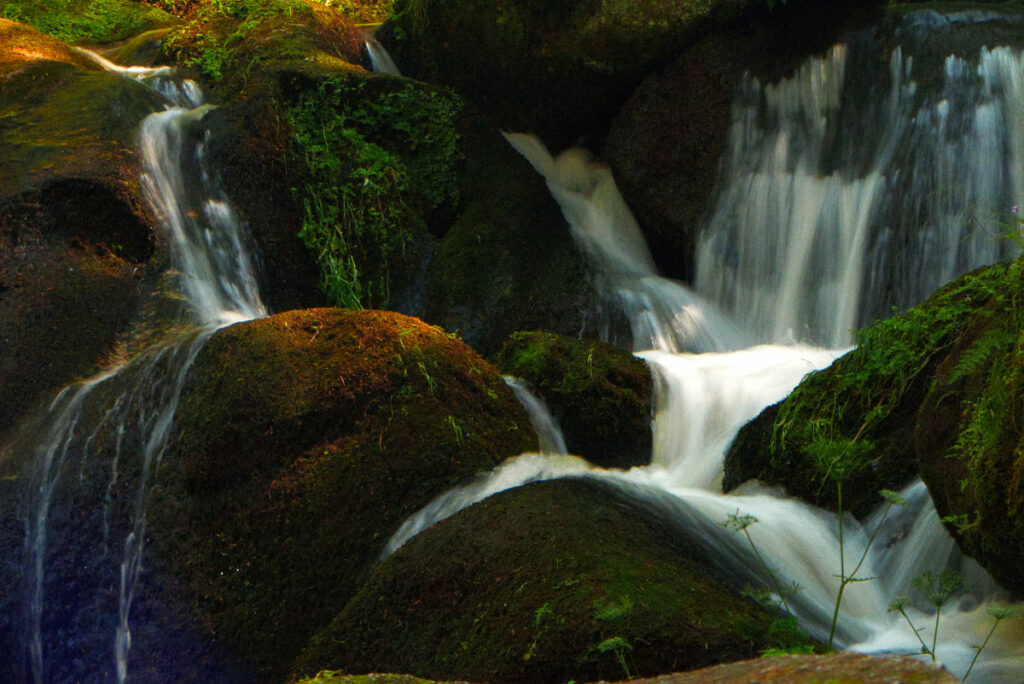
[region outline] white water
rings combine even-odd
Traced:
[[[525,381],[506,375],[504,379],[526,411],[532,427],[537,435],[541,452],[545,454],[562,455],[567,455],[567,449],[561,429],[557,421],[551,414],[544,401],[530,390]]]
[[[54,493],[58,487],[73,487],[76,465],[81,479],[92,453],[107,449],[111,459],[102,533],[102,558],[119,555],[116,627],[110,637],[117,681],[126,682],[131,641],[130,616],[142,567],[146,524],[146,510],[152,473],[162,459],[186,375],[209,336],[220,327],[267,314],[257,289],[252,262],[237,215],[208,167],[201,119],[208,110],[195,83],[175,79],[168,69],[122,68],[90,52],[81,51],[103,67],[144,83],[167,98],[167,108],[144,119],[139,131],[139,147],[143,163],[142,186],[170,246],[170,272],[183,304],[180,319],[171,325],[184,331],[147,349],[120,366],[61,392],[52,404],[46,426],[35,446],[36,483],[26,518],[26,550],[29,602],[26,617],[30,668],[36,684],[48,680],[47,653],[61,644],[48,643],[43,627],[46,604],[47,547]],[[113,492],[123,477],[136,477],[126,524],[116,524]],[[116,386],[93,412],[102,417],[94,424],[87,424],[84,411],[99,386]]]
[[[840,546],[838,516],[750,483],[731,495],[718,494],[724,453],[739,427],[768,405],[784,397],[807,372],[825,367],[846,350],[793,345],[795,339],[823,340],[837,347],[847,345],[863,308],[861,291],[869,287],[879,260],[878,208],[893,203],[887,160],[904,154],[908,134],[919,149],[929,134],[941,138],[931,146],[944,154],[918,152],[916,174],[932,173],[934,159],[943,159],[950,175],[972,146],[980,146],[999,126],[985,123],[987,110],[1002,108],[1001,121],[1013,120],[1024,99],[989,95],[972,111],[974,138],[952,140],[928,122],[928,112],[949,117],[950,105],[936,102],[912,119],[903,118],[916,88],[909,79],[912,63],[897,51],[890,62],[892,86],[884,105],[894,120],[872,140],[870,163],[860,175],[841,168],[823,176],[818,154],[835,125],[829,118],[839,107],[846,49],[838,46],[827,58],[811,60],[793,80],[765,89],[749,80],[739,94],[727,169],[736,169],[723,191],[719,211],[701,243],[703,281],[717,284],[706,289],[743,322],[741,327],[682,285],[658,278],[636,225],[606,169],[578,150],[552,158],[537,139],[515,133],[505,136],[546,179],[579,244],[599,273],[597,281],[630,319],[639,356],[651,366],[657,383],[652,465],[627,471],[604,470],[570,456],[521,455],[469,484],[449,491],[409,519],[389,541],[387,556],[419,532],[492,494],[533,481],[576,476],[602,479],[659,508],[665,517],[702,539],[705,555],[743,581],[766,586],[767,579],[744,537],[722,526],[732,513],[757,517],[750,535],[783,587],[795,582],[801,588],[789,601],[804,630],[827,642],[842,566],[848,573],[867,548],[865,562],[856,575],[874,579],[847,585],[835,636],[839,647],[872,653],[921,654],[920,642],[899,614],[887,612],[893,597],[910,594],[909,614],[924,641],[931,644],[935,609],[914,593],[911,580],[923,573],[953,569],[964,575],[966,588],[943,607],[936,654],[949,671],[963,677],[994,620],[986,611],[1004,597],[982,568],[962,556],[940,521],[920,480],[905,488],[906,508],[882,508],[863,525],[847,515]],[[1009,198],[1011,190],[996,190],[980,172],[949,191],[959,197],[902,197],[903,204],[928,203],[930,220],[922,231],[909,231],[910,212],[901,215],[912,238],[899,262],[906,280],[924,280],[898,290],[898,304],[911,305],[963,269],[995,261],[1009,250],[975,228],[987,210],[978,205],[982,196]],[[974,667],[971,682],[1024,682],[1024,620],[1003,620]],[[1022,56],[1002,50],[983,51],[977,77],[994,91],[998,73],[1001,92],[1024,85],[1024,77],[1013,73]],[[767,101],[779,121],[798,121],[802,128],[760,133],[758,121],[766,115],[748,102]],[[750,339],[790,342],[739,349]],[[982,149],[990,165],[1007,150]],[[937,187],[953,176],[940,176],[919,187]],[[946,70],[958,70],[957,58],[949,59]],[[880,533],[868,549],[868,540],[876,527]],[[974,212],[976,223],[967,221],[963,212]],[[1016,150],[1005,163],[1018,164]]]
[[[401,76],[400,70],[390,55],[386,50],[376,39],[373,35],[364,32],[364,41],[367,52],[370,59],[372,71],[397,76]]]
[[[941,66],[941,87],[927,92],[914,80],[918,65],[898,47],[891,52],[887,69],[864,64],[873,44],[862,40],[834,47],[825,57],[809,59],[793,77],[769,86],[747,76],[736,98],[718,198],[711,222],[701,234],[696,253],[696,290],[737,318],[761,343],[803,341],[834,346],[850,344],[853,330],[887,314],[892,305],[905,309],[958,275],[1017,253],[1012,243],[997,239],[1013,205],[1024,202],[1024,55],[1008,48],[983,49],[968,58],[950,55]],[[909,19],[905,31],[918,28]]]

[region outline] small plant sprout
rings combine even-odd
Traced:
[[[981,645],[974,647],[976,652],[967,670],[962,679],[965,682],[969,676],[982,651],[984,650],[997,627],[1003,619],[1020,618],[1020,612],[1017,608],[1008,606],[990,606],[987,611],[990,616],[995,619],[989,631]]]
[[[936,610],[933,638],[930,647],[922,638],[918,629],[906,613],[905,607],[909,600],[906,596],[897,597],[889,605],[888,612],[899,612],[904,618],[921,644],[922,648],[922,653],[930,656],[933,662],[936,660],[936,651],[942,606],[964,585],[961,576],[953,570],[945,570],[940,573],[926,572],[912,580],[913,586],[926,597]]]
[[[792,617],[793,615],[787,601],[787,596],[794,594],[800,587],[795,582],[784,590],[778,583],[775,570],[769,566],[760,553],[749,532],[749,527],[758,522],[755,516],[747,514],[741,514],[738,509],[736,513],[728,514],[728,519],[720,524],[735,533],[742,532],[746,538],[751,549],[764,572],[783,609]],[[769,602],[764,594],[755,594],[748,591],[748,595],[762,603]]]

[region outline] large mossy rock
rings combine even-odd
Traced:
[[[619,679],[628,672],[651,675],[748,657],[767,646],[765,635],[772,618],[742,597],[729,581],[702,563],[690,540],[634,499],[602,482],[569,479],[532,484],[504,492],[471,507],[414,538],[375,569],[371,580],[327,629],[319,634],[299,660],[298,674],[329,668],[355,673],[381,671],[415,672],[418,676],[492,682]]]
[[[827,655],[794,655],[770,657],[715,666],[692,672],[660,676],[652,679],[634,680],[634,684],[750,684],[754,682],[784,682],[788,684],[866,684],[886,682],[904,682],[908,684],[952,684],[959,681],[943,668],[911,657],[879,657],[855,653],[835,653]]]
[[[650,370],[645,363],[628,352],[600,342],[567,338],[551,333],[515,333],[505,343],[496,361],[501,372],[526,380],[543,400],[561,428],[568,451],[601,466],[627,468],[651,463],[653,381]]]
[[[227,328],[216,334],[198,356],[186,383],[160,481],[150,507],[153,553],[194,596],[199,613],[213,626],[219,641],[267,682],[280,677],[314,632],[327,625],[359,588],[390,535],[405,518],[445,490],[511,456],[537,447],[526,416],[497,372],[466,345],[413,318],[386,312],[323,309],[292,312]]]
[[[1024,595],[1024,582],[1020,570],[1024,562],[1024,408],[1024,302],[1020,301],[1024,266],[1018,260],[1007,273],[1007,287],[1001,288],[972,316],[967,333],[957,340],[936,370],[931,386],[918,412],[914,436],[915,455],[937,509],[965,553],[979,561],[1002,584],[1019,596]]]
[[[158,108],[158,98],[141,84],[104,71],[64,44],[26,26],[0,19],[0,388],[0,433],[59,386],[93,372],[130,322],[154,248],[152,222],[139,188],[138,163],[133,150],[135,131],[141,119]]]
[[[966,275],[940,290],[920,306],[859,333],[857,348],[837,360],[830,368],[809,375],[785,400],[764,410],[762,414],[742,428],[726,456],[723,488],[727,491],[750,479],[785,487],[789,493],[817,505],[834,509],[837,505],[837,480],[843,480],[843,508],[863,517],[880,504],[879,489],[896,490],[909,483],[920,471],[915,452],[915,431],[930,423],[919,410],[937,381],[935,373],[955,349],[975,337],[977,310],[997,298],[1006,298],[1014,286],[1009,264],[1000,264]]]

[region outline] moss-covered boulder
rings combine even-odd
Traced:
[[[64,44],[23,25],[0,19],[0,387],[0,433],[20,415],[61,385],[89,373],[113,350],[117,335],[125,329],[135,309],[145,267],[153,253],[152,222],[139,188],[138,163],[133,150],[135,130],[141,119],[157,108],[158,98],[144,86],[103,70]]]
[[[770,15],[763,0],[668,1],[662,0],[602,0],[566,1],[516,0],[497,5],[483,0],[397,0],[393,17],[383,29],[381,38],[405,73],[420,79],[451,86],[494,116],[500,128],[538,132],[555,149],[607,130],[607,122],[645,75],[673,60],[686,47],[719,28]],[[776,13],[820,32],[853,5],[872,3],[801,1],[790,0],[791,9],[777,2]],[[797,33],[790,27],[786,36],[792,40]]]
[[[316,636],[298,662],[299,675],[328,668],[349,672],[400,671],[435,678],[462,678],[474,681],[581,681],[668,672],[752,656],[767,644],[765,635],[772,618],[742,597],[731,583],[701,562],[690,540],[625,493],[597,481],[569,479],[532,484],[497,495],[467,509],[413,539],[373,571],[373,577],[329,627]]]
[[[957,340],[936,370],[929,391],[918,410],[914,438],[915,455],[937,509],[965,553],[979,561],[1003,585],[1018,595],[1024,595],[1024,580],[1020,572],[1024,558],[1024,430],[1020,419],[1024,412],[1024,304],[1020,296],[1024,266],[1018,261],[1008,270],[1006,282],[971,318],[969,330]]]
[[[741,430],[726,456],[723,487],[727,491],[750,479],[785,487],[789,493],[823,507],[837,508],[838,482],[842,481],[843,508],[861,517],[880,504],[879,489],[900,489],[920,472],[915,452],[915,429],[921,430],[919,410],[936,381],[935,372],[956,347],[974,336],[976,311],[998,296],[1003,297],[1014,287],[1008,263],[970,273],[940,290],[920,306],[859,333],[857,348],[836,361],[830,368],[809,375],[785,400],[769,408]]]
[[[512,455],[537,447],[526,416],[495,370],[461,342],[413,318],[391,313],[323,309],[292,312],[227,328],[216,334],[199,355],[185,385],[171,441],[150,507],[153,553],[193,595],[197,611],[212,625],[219,641],[264,682],[279,678],[310,637],[334,617],[359,588],[390,535],[406,517],[446,489]]]
[[[649,369],[644,362],[625,351],[600,342],[567,338],[553,333],[524,332],[511,335],[495,361],[502,373],[525,379],[544,401],[562,429],[568,451],[601,466],[626,468],[650,463],[652,436],[651,428],[653,380]]]

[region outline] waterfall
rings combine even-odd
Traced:
[[[35,468],[26,513],[25,569],[27,589],[25,621],[29,667],[36,684],[48,680],[52,654],[73,646],[59,642],[46,628],[49,534],[59,524],[54,515],[58,491],[74,493],[76,482],[88,480],[100,452],[109,459],[102,514],[93,531],[100,545],[89,559],[76,559],[82,566],[76,585],[91,586],[97,605],[116,585],[116,613],[98,620],[113,627],[109,639],[117,681],[126,682],[132,638],[130,613],[138,588],[146,534],[146,509],[154,472],[162,459],[187,372],[210,334],[225,325],[266,315],[258,290],[243,226],[210,167],[205,152],[207,133],[202,127],[202,117],[209,110],[196,83],[176,79],[167,68],[120,67],[84,49],[83,53],[105,68],[146,84],[167,99],[167,109],[149,115],[141,124],[139,135],[143,190],[169,244],[171,266],[165,274],[166,286],[181,303],[179,315],[167,325],[167,334],[122,364],[63,391],[57,396],[35,437],[24,438]],[[61,515],[91,518],[91,513],[63,510]],[[130,495],[116,495],[127,486]]]
[[[623,311],[630,323],[635,348],[675,351],[720,351],[745,346],[746,336],[714,307],[682,284],[658,276],[640,229],[617,188],[608,167],[593,162],[584,150],[569,150],[554,160],[537,138],[521,134],[506,133],[505,137],[545,179],[549,189],[559,204],[577,243],[592,262],[598,291]]]
[[[364,32],[364,42],[370,61],[372,70],[375,72],[397,76],[401,76],[401,72],[392,58],[386,50],[376,39],[371,33]]]
[[[950,55],[935,65],[895,47],[884,62],[871,57],[878,48],[868,36],[858,36],[805,63],[793,77],[768,86],[747,75],[736,96],[718,195],[711,220],[698,239],[695,290],[743,322],[759,342],[802,341],[833,346],[850,344],[854,329],[921,301],[937,288],[962,273],[1016,254],[1016,248],[991,228],[1007,222],[1011,206],[1024,202],[1024,53],[1006,47],[982,48],[974,55]],[[935,27],[913,14],[899,29],[910,36]]]
[[[652,463],[626,471],[598,468],[570,456],[527,454],[511,459],[478,480],[445,493],[406,522],[387,544],[390,554],[421,530],[496,492],[534,481],[566,477],[600,478],[656,508],[665,520],[701,539],[702,555],[740,580],[766,587],[767,578],[744,536],[722,526],[733,515],[751,515],[758,521],[747,530],[781,586],[800,585],[789,603],[801,626],[819,641],[828,639],[839,586],[840,558],[866,558],[857,575],[874,579],[846,586],[835,635],[840,648],[872,653],[921,654],[919,638],[900,615],[887,610],[894,597],[910,592],[914,576],[951,569],[961,573],[967,586],[943,606],[936,654],[949,671],[963,677],[993,622],[986,611],[1006,598],[982,568],[962,555],[937,516],[924,484],[918,480],[904,489],[905,508],[882,507],[864,522],[844,517],[841,546],[839,517],[751,482],[729,495],[719,494],[723,456],[738,428],[766,406],[783,398],[807,372],[827,366],[850,345],[852,328],[918,302],[959,273],[1015,254],[1013,248],[984,229],[1016,203],[1024,203],[1022,152],[1024,148],[1024,53],[1000,47],[980,49],[975,56],[945,56],[929,90],[915,80],[925,70],[899,46],[871,69],[870,37],[859,36],[804,64],[793,77],[767,86],[748,76],[739,87],[715,210],[698,242],[696,291],[657,276],[638,228],[606,170],[583,151],[571,150],[553,158],[532,135],[505,135],[544,178],[595,273],[595,283],[630,319],[637,355],[653,367],[656,409]],[[1002,622],[973,668],[972,680],[1009,683],[1024,680],[1024,626]],[[924,640],[931,643],[936,608],[920,601],[905,608]],[[929,27],[927,15],[905,19],[902,29],[911,33]],[[957,20],[984,21],[972,14]]]

